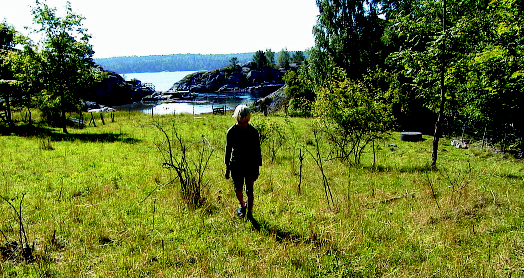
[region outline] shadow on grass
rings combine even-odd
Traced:
[[[413,165],[400,167],[398,170],[401,173],[417,173],[434,172],[438,172],[438,169],[436,168],[431,167],[431,165],[427,164],[425,165]]]
[[[261,233],[275,236],[276,240],[281,243],[284,241],[299,242],[304,242],[304,237],[298,234],[291,231],[287,231],[269,223],[263,220],[258,221],[253,217],[248,219],[251,223],[254,229]]]
[[[323,246],[329,245],[330,242],[328,240],[320,238],[315,234],[308,236],[301,235],[295,232],[286,230],[271,224],[263,220],[257,220],[253,217],[247,219],[251,222],[254,229],[263,234],[267,235],[274,236],[278,243],[288,242],[299,243],[313,244],[318,247]]]
[[[438,172],[437,168],[430,167],[432,166],[428,164],[425,165],[416,165],[404,166],[400,167],[392,166],[390,167],[381,165],[373,166],[361,166],[363,170],[366,170],[367,172],[374,173],[390,172],[411,173],[417,173],[434,172]]]
[[[101,143],[122,142],[132,144],[139,142],[140,140],[128,137],[124,137],[124,134],[104,133],[95,133],[91,134],[87,133],[77,134],[73,134],[69,133],[67,134],[59,132],[51,128],[41,126],[29,125],[17,125],[19,126],[7,127],[0,127],[0,135],[4,136],[8,135],[24,137],[43,137],[48,138],[52,141],[74,141],[78,140],[84,142],[103,142]]]

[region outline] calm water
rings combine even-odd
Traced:
[[[249,95],[240,95],[235,98],[221,98],[218,103],[211,95],[208,99],[201,99],[201,102],[160,103],[137,103],[123,106],[115,107],[118,110],[139,110],[146,114],[151,114],[151,113],[159,115],[170,114],[180,114],[182,113],[195,114],[211,113],[213,108],[225,106],[227,110],[233,109],[239,104],[250,104],[255,100]],[[170,89],[173,84],[179,81],[187,75],[196,72],[194,71],[180,71],[176,72],[141,73],[129,73],[120,75],[128,81],[134,78],[138,79],[143,83],[154,83],[156,91],[162,92]]]
[[[197,115],[198,114],[212,113],[212,109],[225,106],[226,110],[233,110],[237,105],[242,104],[250,105],[254,100],[251,96],[242,96],[239,98],[221,99],[221,101],[212,103],[212,97],[209,98],[209,102],[191,102],[169,103],[138,103],[127,105],[114,107],[115,109],[120,110],[142,111],[145,114],[165,115],[168,114],[179,114],[184,113]]]

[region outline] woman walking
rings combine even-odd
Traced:
[[[254,197],[253,190],[253,185],[259,175],[259,168],[262,164],[261,151],[258,130],[249,123],[251,115],[249,109],[246,105],[238,105],[233,115],[237,122],[228,129],[227,133],[225,151],[226,179],[232,178],[235,190],[236,196],[239,202],[239,208],[237,212],[239,216],[245,216],[247,211],[247,217],[251,219],[252,217]],[[243,189],[245,184],[247,199],[247,204],[244,200]]]

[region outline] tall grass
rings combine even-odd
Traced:
[[[254,222],[236,218],[234,211],[237,205],[230,180],[224,179],[223,149],[226,129],[235,122],[229,115],[205,115],[196,118],[190,115],[151,116],[138,113],[118,112],[114,122],[97,123],[82,129],[70,129],[70,135],[64,135],[57,129],[19,125],[0,136],[0,196],[11,199],[24,195],[22,220],[30,244],[35,243],[33,262],[21,262],[2,257],[0,276],[37,277],[184,277],[191,276],[216,277],[524,277],[524,199],[523,162],[475,148],[461,150],[445,145],[446,140],[442,140],[437,171],[430,168],[431,138],[426,136],[422,142],[402,142],[397,132],[388,140],[376,146],[376,156],[370,149],[363,152],[360,165],[351,166],[329,156],[331,150],[328,144],[320,144],[324,173],[331,190],[334,206],[326,205],[324,179],[312,157],[305,155],[301,164],[298,154],[316,150],[311,119],[253,116],[253,125],[277,126],[280,139],[263,145],[263,166],[255,187]],[[161,167],[165,160],[155,144],[165,139],[152,123],[176,127],[187,145],[198,147],[203,135],[216,151],[211,155],[203,179],[207,189],[202,192],[205,202],[195,209],[183,200],[174,172]],[[8,239],[0,239],[0,247],[19,238],[17,216],[5,201],[0,207],[0,229]],[[300,195],[296,191],[301,177]]]

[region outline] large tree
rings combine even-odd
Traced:
[[[16,87],[16,83],[13,79],[13,74],[8,66],[7,59],[9,52],[13,51],[15,43],[15,31],[13,27],[8,25],[8,24],[4,22],[0,24],[0,114],[4,109],[7,123],[10,125],[12,124],[11,113],[11,100],[14,94],[14,88]],[[1,107],[5,104],[5,108]]]
[[[277,60],[277,67],[280,68],[288,69],[289,67],[289,63],[291,59],[291,57],[289,51],[285,48],[279,52]]]
[[[11,71],[16,82],[16,87],[14,87],[14,93],[13,104],[20,108],[25,107],[29,116],[29,124],[32,120],[31,115],[31,109],[40,107],[39,101],[44,85],[41,78],[42,68],[42,62],[40,53],[36,52],[34,45],[28,44],[26,40],[23,36],[18,36],[21,40],[26,42],[24,46],[23,50],[11,51],[7,58],[7,64]]]
[[[275,64],[275,53],[270,49],[266,49],[265,56],[267,60],[267,64],[269,67],[273,67]]]
[[[39,50],[41,57],[41,80],[44,85],[40,109],[51,119],[58,119],[63,131],[67,134],[67,125],[66,112],[79,110],[81,103],[79,95],[87,88],[93,80],[94,63],[92,59],[93,51],[89,42],[90,36],[82,26],[83,17],[74,13],[69,2],[66,6],[66,15],[62,17],[58,16],[55,8],[51,8],[45,3],[37,1],[33,10],[34,22],[41,27],[37,30],[43,38],[39,45]]]
[[[306,58],[303,51],[295,51],[292,56],[291,59],[292,62],[299,64],[303,63],[306,59]]]
[[[253,62],[258,70],[261,70],[267,67],[268,66],[268,62],[264,51],[260,50],[256,52],[255,53],[253,56]]]
[[[373,1],[357,0],[317,0],[317,4],[319,8],[319,16],[316,25],[313,30],[315,38],[315,46],[310,56],[312,66],[315,68],[314,73],[318,75],[318,80],[325,80],[332,67],[334,66],[342,68],[351,79],[359,79],[371,68],[382,65],[387,54],[381,40],[383,34],[384,24],[384,20],[379,17],[378,3]]]
[[[388,40],[397,44],[399,49],[390,56],[391,65],[397,68],[408,85],[403,92],[407,104],[420,99],[426,107],[442,114],[442,119],[448,128],[447,135],[457,130],[462,130],[466,123],[479,133],[490,132],[494,141],[500,141],[510,134],[516,137],[516,142],[522,142],[522,128],[517,116],[523,113],[522,97],[523,81],[522,36],[518,35],[522,29],[523,16],[521,1],[517,0],[490,2],[475,0],[469,0],[460,2],[447,0],[447,13],[443,14],[443,1],[418,0],[410,3],[412,8],[403,7],[390,12],[390,24],[386,34]],[[443,16],[446,20],[442,26]]]

